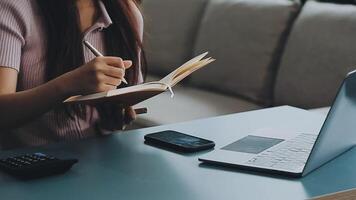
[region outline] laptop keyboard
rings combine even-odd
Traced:
[[[305,164],[313,146],[316,139],[317,135],[309,134],[300,134],[293,138],[285,141],[260,153],[258,155],[247,161],[246,165],[247,164],[260,167],[265,167],[288,171],[295,170],[302,170]]]

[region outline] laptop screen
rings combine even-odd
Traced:
[[[356,139],[356,71],[355,71],[348,74],[341,86],[336,96],[332,106],[324,123],[303,171],[303,176],[324,164],[354,146]]]

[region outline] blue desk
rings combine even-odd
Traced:
[[[189,155],[184,155],[159,149],[143,144],[145,134],[161,130],[172,129],[214,140],[219,148],[232,142],[238,136],[250,134],[259,129],[270,127],[308,132],[320,130],[324,117],[316,114],[305,116],[305,111],[286,106],[281,107],[189,122],[136,130],[116,134],[106,137],[86,140],[65,144],[59,144],[36,148],[2,152],[1,156],[28,151],[40,151],[58,156],[77,157],[80,161],[71,170],[63,175],[28,181],[20,181],[4,174],[0,173],[0,199],[20,199],[116,199],[143,199],[152,200],[167,199],[171,200],[196,199],[204,200],[209,199],[300,199],[351,188],[356,187],[356,150],[351,150],[305,177],[300,179],[291,179],[254,173],[232,169],[201,165],[197,157],[205,152]]]

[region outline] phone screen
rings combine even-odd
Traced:
[[[212,141],[193,136],[178,132],[169,130],[165,131],[149,134],[145,136],[145,140],[149,142],[163,145],[167,147],[175,148],[176,150],[195,151],[209,149],[214,147],[216,145]]]

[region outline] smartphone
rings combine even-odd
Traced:
[[[215,144],[213,141],[208,140],[186,134],[171,130],[167,130],[165,131],[148,134],[144,136],[145,142],[145,143],[149,144],[153,146],[163,147],[177,151],[189,153],[190,152],[196,152],[200,151],[214,148]]]

